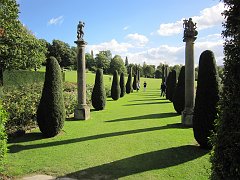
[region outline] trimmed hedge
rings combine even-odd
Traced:
[[[126,86],[126,93],[128,94],[132,92],[132,67],[130,67],[130,69],[127,81]]]
[[[101,69],[97,69],[95,78],[95,82],[92,93],[92,106],[93,106],[95,110],[103,110],[105,108],[106,102],[106,93],[104,85],[103,76],[103,70]]]
[[[121,94],[120,89],[119,81],[118,74],[118,73],[115,69],[113,76],[112,84],[111,89],[111,96],[113,100],[118,100],[120,97],[120,92]]]
[[[178,114],[182,114],[180,113],[184,110],[185,106],[185,66],[182,66],[178,79],[178,81],[174,92],[173,99],[173,104],[174,108]]]
[[[0,102],[0,173],[3,172],[6,158],[7,152],[7,135],[5,130],[5,126],[7,119],[7,114],[5,110],[3,108]]]
[[[46,67],[45,80],[43,88],[42,95],[38,108],[37,113],[37,122],[41,132],[42,132],[45,137],[52,137],[57,135],[61,130],[64,124],[66,114],[65,111],[63,93],[63,89],[61,71],[60,67],[57,60],[53,57],[50,57],[47,61]]]
[[[133,90],[137,90],[137,75],[135,73],[133,83]]]
[[[176,86],[176,71],[174,70],[172,70],[169,74],[167,78],[166,91],[166,98],[170,100],[171,102],[173,101],[173,97]]]
[[[124,73],[121,73],[120,78],[120,88],[121,90],[120,97],[124,97],[126,91],[125,82]]]
[[[193,128],[194,136],[196,140],[202,148],[206,148],[207,149],[211,148],[211,143],[210,145],[209,138],[211,133],[214,129],[214,121],[217,117],[217,104],[219,100],[219,89],[218,76],[215,59],[213,52],[209,50],[206,50],[200,55],[197,86],[196,94],[194,111],[193,118]]]

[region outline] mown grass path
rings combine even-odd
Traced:
[[[91,119],[86,121],[77,121],[70,119],[66,121],[62,133],[56,137],[49,139],[43,139],[38,129],[29,133],[22,137],[18,138],[9,144],[9,152],[7,173],[12,176],[20,177],[25,175],[34,174],[47,174],[57,176],[65,176],[74,177],[80,179],[149,179],[208,179],[210,169],[209,156],[209,152],[200,149],[197,146],[193,136],[192,128],[185,128],[181,126],[181,120],[180,116],[176,114],[171,103],[163,98],[160,98],[158,84],[155,80],[148,80],[147,92],[140,91],[125,95],[125,96],[117,101],[109,99],[107,101],[106,109],[102,111],[91,111]]]

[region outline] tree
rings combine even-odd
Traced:
[[[197,86],[196,94],[194,111],[193,118],[193,126],[194,136],[197,141],[202,148],[210,148],[211,144],[209,143],[209,139],[211,132],[214,128],[214,121],[217,117],[217,105],[219,98],[218,74],[217,72],[215,60],[213,52],[209,50],[206,50],[200,55],[199,66]]]
[[[86,68],[91,71],[96,71],[96,64],[95,60],[91,54],[87,53],[85,54],[86,64]]]
[[[147,65],[143,67],[143,72],[145,77],[152,78],[154,77],[155,67],[154,65]]]
[[[137,74],[134,74],[133,86],[132,84],[133,87],[133,90],[137,90]]]
[[[110,65],[110,61],[107,56],[103,53],[98,53],[100,54],[96,54],[95,63],[96,61],[96,67],[99,68],[103,69],[103,73],[106,73],[104,74],[108,73]]]
[[[154,74],[155,74],[155,78],[159,78],[158,79],[162,78],[162,72],[158,69],[157,69]]]
[[[49,50],[49,56],[51,56],[55,57],[58,61],[61,67],[67,67],[74,64],[74,62],[76,58],[76,52],[72,50],[70,46],[66,43],[62,41],[58,40],[53,40]]]
[[[185,106],[185,66],[182,66],[181,71],[180,69],[180,73],[178,77],[178,81],[174,92],[173,98],[173,102],[174,108],[178,114],[182,114],[180,113],[184,110]]]
[[[125,84],[124,73],[121,73],[120,76],[120,88],[121,90],[120,97],[124,97],[126,90]]]
[[[127,81],[126,88],[126,93],[128,94],[132,92],[132,69],[130,66],[130,69]]]
[[[104,85],[103,77],[103,73],[102,69],[97,69],[96,73],[95,82],[92,93],[92,105],[95,109],[96,110],[103,110],[105,108],[106,102],[106,93]]]
[[[126,55],[125,63],[125,67],[128,68],[129,64],[127,56]]]
[[[240,135],[239,131],[240,127],[240,123],[239,119],[240,113],[240,90],[239,92],[240,86],[240,50],[239,46],[240,32],[239,24],[240,14],[239,15],[240,4],[238,0],[223,0],[226,7],[226,9],[223,14],[226,20],[223,25],[224,29],[222,33],[225,39],[224,48],[224,52],[225,56],[224,61],[224,68],[223,89],[221,101],[220,106],[220,115],[217,121],[216,128],[216,134],[213,139],[214,145],[214,152],[211,157],[212,167],[212,179],[240,179],[240,158],[239,154],[240,150],[240,142],[239,144]]]
[[[120,97],[120,92],[121,94],[120,89],[118,74],[118,71],[117,73],[116,69],[113,75],[113,77],[111,89],[111,96],[113,100],[118,100]]]
[[[172,70],[169,74],[167,78],[167,82],[166,87],[167,85],[166,90],[166,98],[170,100],[172,103],[173,99],[173,95],[176,87],[176,71],[174,70]]]
[[[112,60],[111,58],[110,67],[110,73],[111,73],[113,74],[115,70],[119,73],[117,74],[121,74],[122,72],[124,73],[126,72],[126,68],[122,59],[121,56],[117,55],[116,54]]]
[[[64,124],[65,118],[65,109],[63,95],[62,76],[60,67],[57,61],[54,57],[50,57],[47,61],[46,67],[45,80],[43,88],[42,95],[37,111],[37,122],[41,132],[42,132],[45,137],[52,137],[58,134],[62,128]]]
[[[0,85],[3,85],[3,73],[5,69],[30,69],[35,68],[40,66],[45,59],[45,55],[46,49],[43,45],[41,41],[40,41],[24,26],[22,24],[18,19],[18,12],[19,14],[18,6],[15,0],[5,0],[1,1],[0,10],[0,28],[3,33],[0,38]]]

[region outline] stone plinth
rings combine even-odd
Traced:
[[[78,91],[77,100],[78,104],[74,112],[74,118],[77,119],[82,120],[86,120],[90,118],[90,109],[86,103],[86,80],[85,61],[85,47],[87,44],[84,40],[80,39],[74,42],[77,44],[77,50],[78,48],[77,57],[77,87]]]

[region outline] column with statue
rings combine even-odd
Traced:
[[[83,29],[85,25],[85,23],[80,21],[77,27],[77,41],[74,42],[77,44],[77,92],[78,90],[77,99],[77,106],[75,109],[74,114],[74,118],[80,120],[86,120],[90,118],[90,108],[86,103],[86,79],[85,60],[85,47],[87,44],[88,43],[84,41],[83,36],[84,34]]]
[[[183,112],[182,113],[182,124],[185,126],[192,126],[192,122],[194,106],[195,96],[195,90],[194,85],[195,77],[194,58],[194,41],[198,38],[196,37],[198,33],[196,30],[196,23],[193,23],[192,18],[188,18],[190,19],[188,20],[185,19],[183,23],[184,33],[183,42],[186,42],[185,51],[185,107]]]

